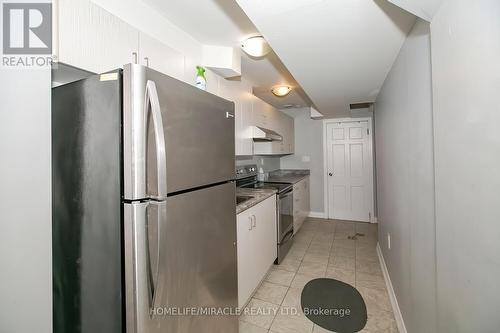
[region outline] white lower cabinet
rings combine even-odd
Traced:
[[[309,177],[306,177],[293,185],[294,206],[293,210],[294,222],[293,220],[294,235],[298,232],[304,222],[309,215],[310,211],[310,196],[309,181]]]
[[[274,195],[260,203],[244,211],[237,215],[237,238],[238,294],[238,304],[241,309],[247,303],[253,293],[265,276],[269,269],[273,264],[277,256],[276,196]]]

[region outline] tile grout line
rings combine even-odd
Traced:
[[[298,272],[291,272],[294,274],[292,278],[289,286],[286,286],[287,288],[285,295],[282,300],[278,306],[278,310],[280,310],[284,300],[289,291],[291,287],[291,285],[297,273]],[[279,268],[272,267],[272,268],[267,274],[263,281],[261,282],[265,282],[277,285],[280,285],[266,280],[272,269],[279,269]],[[274,314],[268,330],[267,328],[267,332],[270,332],[270,330],[276,318],[277,314]],[[276,305],[274,303],[262,300],[258,298],[255,298],[255,291],[254,294],[250,297],[262,301],[267,302]],[[299,268],[302,262],[303,258],[303,257],[300,261]],[[309,244],[306,250],[306,251],[306,253],[309,246]],[[282,269],[280,270],[287,271],[283,269]]]
[[[281,309],[283,302],[291,288],[291,283],[292,284],[295,277],[298,273],[298,271],[302,263],[305,254],[301,257],[300,262],[298,266],[297,271],[295,271],[290,283],[290,284],[287,288],[287,291],[279,306],[278,310],[281,311]],[[275,314],[268,330],[268,332],[271,332],[271,328],[277,316],[277,314]],[[312,238],[311,241],[309,241],[305,252],[307,252],[308,249],[312,241]]]
[[[332,243],[329,250],[329,253],[327,265],[325,273],[325,278],[328,271],[328,269],[330,265],[330,259],[332,256],[332,251],[335,240],[336,226],[336,222],[334,225],[332,237],[333,237]]]
[[[305,247],[302,255],[298,261],[299,263],[297,269],[292,272],[285,269],[281,269],[281,270],[289,272],[294,274],[293,275],[290,283],[287,287],[285,295],[281,301],[278,309],[281,310],[284,301],[286,297],[292,288],[291,286],[293,282],[299,273],[301,266],[305,263],[304,259],[315,240],[322,231],[315,228],[312,231],[313,236],[306,242],[304,242]],[[360,253],[358,247],[364,244],[358,240],[354,240],[354,284],[357,288],[357,277],[358,273],[357,264],[360,258]],[[336,240],[335,236],[337,232],[337,225],[335,222],[332,235],[333,239],[329,245],[328,250],[328,260],[326,266],[325,277],[327,272],[330,265],[330,261],[331,259],[335,260],[335,254],[331,252],[333,252],[334,245]],[[277,315],[274,315],[270,327],[266,332],[272,333],[271,328],[275,322]],[[358,232],[358,224],[355,222],[353,222],[355,232]],[[315,324],[313,323],[312,327],[311,332],[315,332],[314,331]],[[382,311],[386,313],[392,313],[380,309],[378,310]],[[267,282],[271,284],[278,285],[278,284],[271,282]],[[316,244],[322,244],[321,242]],[[335,265],[331,266],[335,268]],[[277,269],[280,269],[278,266]]]
[[[354,271],[354,280],[356,291],[358,286],[357,280],[357,276],[358,258],[358,253],[357,240],[355,240],[355,259],[354,266],[355,264]],[[357,227],[355,224],[355,233],[357,233]]]

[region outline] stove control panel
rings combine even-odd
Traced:
[[[257,165],[253,164],[251,165],[237,166],[236,169],[236,176],[238,179],[255,176],[257,175]]]

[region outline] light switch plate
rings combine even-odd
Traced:
[[[302,156],[302,162],[310,162],[310,156]]]

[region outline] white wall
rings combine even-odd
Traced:
[[[51,245],[51,184],[50,153],[51,141],[50,122],[50,70],[26,70],[0,69],[0,154],[1,158],[0,169],[0,332],[17,333],[26,333],[33,332],[48,333],[52,332],[52,288]]]
[[[324,190],[323,159],[323,124],[322,120],[315,120],[311,119],[309,109],[302,109],[294,113],[295,119],[295,154],[283,157],[281,159],[280,167],[283,169],[310,169],[310,193],[311,213],[317,216],[321,216],[325,214],[324,201]],[[309,161],[304,161],[303,158],[309,158]]]
[[[500,220],[499,216],[500,190],[500,105],[498,97],[500,90],[500,0],[447,0],[431,22],[434,117],[434,141],[435,149],[437,274],[439,326],[438,331],[443,333],[488,332],[498,332],[500,325]]]
[[[435,241],[434,186],[432,96],[429,24],[419,19],[410,33],[384,83],[375,105],[375,131],[379,236],[379,241],[395,292],[408,332],[414,333],[418,332],[429,333],[436,332],[435,277]],[[391,249],[388,248],[387,234],[391,234]]]

